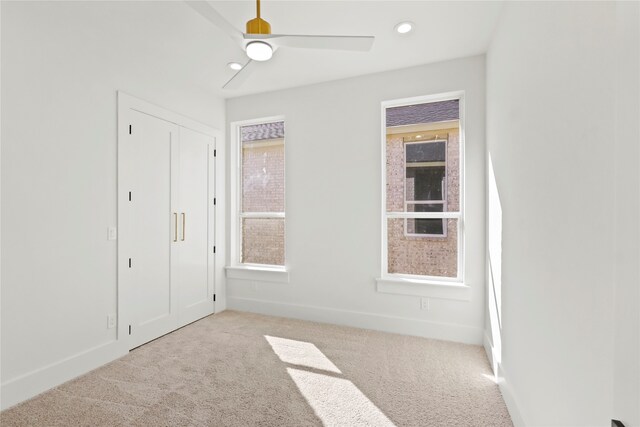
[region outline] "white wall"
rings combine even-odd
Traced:
[[[291,282],[287,284],[228,279],[227,301],[230,308],[476,343],[482,340],[484,281],[484,137],[485,127],[484,106],[485,66],[484,55],[469,58],[227,100],[227,123],[279,115],[286,116],[286,250]],[[466,182],[467,278],[472,290],[471,301],[431,299],[430,311],[420,310],[420,297],[380,293],[375,290],[375,280],[381,272],[381,196],[381,101],[447,92],[466,90],[466,144],[467,166]]]
[[[489,183],[489,242],[501,242],[501,266],[501,320],[501,327],[487,327],[491,342],[503,351],[495,355],[503,378],[502,391],[517,425],[609,425],[611,418],[619,418],[628,425],[639,425],[638,363],[639,359],[638,238],[639,157],[638,152],[638,3],[622,6],[615,3],[528,3],[507,4],[487,56],[487,146],[498,196],[491,198],[491,179]],[[490,300],[488,319],[495,319],[496,306]]]
[[[614,313],[613,406],[612,416],[623,421],[626,426],[640,427],[640,2],[628,2],[617,4],[616,27],[616,109],[615,180],[615,254],[616,259],[614,289],[615,300]]]
[[[193,79],[201,60],[199,50],[178,41],[179,29],[204,28],[205,22],[181,2],[43,2],[2,2],[2,276],[1,353],[2,408],[105,362],[118,354],[114,349],[115,329],[107,329],[107,313],[116,313],[116,241],[107,241],[107,227],[116,225],[116,90],[123,91],[220,129],[224,129],[224,102]]]

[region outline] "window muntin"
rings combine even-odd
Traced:
[[[239,128],[239,170],[240,185],[238,222],[239,230],[239,263],[244,264],[278,266],[285,266],[285,170],[284,166],[285,156],[284,121],[245,125]]]
[[[461,209],[462,187],[462,148],[461,99],[457,97],[453,99],[430,100],[425,98],[412,104],[387,102],[383,111],[386,122],[386,136],[384,140],[385,170],[385,206],[383,224],[383,277],[399,277],[431,279],[441,281],[462,282],[463,217]]]

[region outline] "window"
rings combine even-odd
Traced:
[[[237,126],[238,147],[236,152],[238,157],[237,194],[237,212],[236,225],[238,232],[236,239],[236,264],[271,267],[283,267],[285,263],[285,153],[284,120],[246,124]]]
[[[446,212],[446,158],[447,140],[435,140],[427,142],[405,142],[405,212]],[[446,237],[446,220],[419,218],[419,219],[405,219],[405,236],[442,236]]]
[[[453,96],[433,97],[414,100],[383,103],[383,108],[385,123],[384,152],[385,166],[383,194],[385,206],[383,213],[383,279],[393,279],[441,282],[462,282],[462,246],[463,242],[462,185],[463,136],[461,122],[462,94]]]

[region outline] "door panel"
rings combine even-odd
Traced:
[[[131,312],[132,316],[132,329],[130,347],[135,347],[175,329],[177,322],[177,292],[172,283],[172,278],[175,262],[176,243],[171,243],[175,234],[173,212],[178,211],[171,208],[177,205],[176,193],[172,183],[177,172],[172,164],[172,158],[177,152],[178,127],[172,123],[131,110],[132,132],[130,139],[133,169],[132,176],[134,184],[129,205],[132,220],[131,239],[132,243],[130,293],[132,300]]]
[[[213,200],[210,196],[209,180],[210,166],[209,147],[215,143],[214,138],[180,126],[178,196],[179,194],[180,218],[179,267],[178,277],[179,327],[213,313],[213,287],[209,280],[209,252],[213,250],[209,246],[209,223],[213,228],[213,221],[209,221],[213,208]]]

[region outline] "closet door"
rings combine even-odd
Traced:
[[[136,347],[175,329],[178,321],[177,289],[172,284],[176,279],[175,265],[178,246],[176,222],[177,218],[177,173],[175,160],[178,150],[179,126],[155,117],[131,110],[132,131],[126,145],[131,163],[132,192],[126,205],[128,211],[127,244],[130,260],[124,267],[130,274],[127,281],[128,293],[131,297],[129,308],[131,315],[131,335],[130,348]]]
[[[213,190],[210,186],[210,176],[214,176],[213,148],[215,143],[214,138],[180,126],[179,163],[178,194],[179,200],[179,219],[180,233],[178,245],[178,299],[179,327],[213,313],[213,284],[210,280],[212,267],[211,263],[213,247],[209,245],[209,227],[214,227],[213,214]]]

